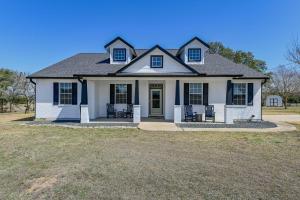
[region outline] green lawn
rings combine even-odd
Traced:
[[[17,125],[21,122],[9,122],[23,116],[8,115],[10,116],[0,115],[0,160],[0,199],[145,199],[298,199],[300,194],[300,131],[285,133],[245,133],[147,132],[135,129],[91,129],[32,126]]]
[[[279,115],[296,114],[300,114],[300,106],[295,106],[291,107],[287,107],[287,109],[284,109],[284,107],[263,107],[263,114],[266,115]]]

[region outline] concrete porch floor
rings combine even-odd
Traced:
[[[133,118],[112,118],[101,117],[91,120],[90,119],[90,123],[133,123]]]

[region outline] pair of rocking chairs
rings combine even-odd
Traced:
[[[111,115],[114,118],[118,117],[117,116],[117,111],[114,107],[114,104],[107,104],[107,117],[108,119]],[[125,109],[121,112],[123,112],[123,116],[131,118],[133,118],[133,104],[127,104],[127,108],[125,111]]]
[[[184,109],[185,115],[185,121],[196,121],[196,118],[197,112],[193,112],[193,110],[192,105],[185,105]],[[215,122],[215,117],[214,106],[212,105],[207,105],[209,106],[205,106],[205,121],[210,120],[212,120],[212,122]]]

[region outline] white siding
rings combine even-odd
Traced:
[[[96,88],[96,92],[95,95],[96,95],[98,100],[95,104],[95,108],[97,115],[96,117],[106,117],[106,107],[107,103],[110,103],[110,84],[132,84],[132,103],[134,103],[134,89],[135,87],[134,80],[126,80],[122,81],[112,80],[103,80],[101,81],[95,81]],[[127,104],[115,104],[115,109],[118,111],[122,111],[122,110],[127,108]]]
[[[193,41],[187,45],[185,47],[182,52],[181,51],[180,57],[185,63],[190,64],[204,64],[205,60],[204,59],[205,52],[209,49],[208,48],[198,41],[196,40]],[[188,49],[190,48],[201,48],[201,62],[189,62],[188,59]]]
[[[36,118],[43,118],[51,120],[60,119],[79,119],[80,117],[80,108],[79,108],[81,93],[81,85],[77,80],[61,79],[37,79],[36,82]],[[55,82],[77,82],[78,88],[78,97],[77,101],[78,105],[53,105],[53,83]]]
[[[253,106],[249,106],[245,105],[246,106],[227,105],[226,108],[226,114],[225,119],[227,123],[231,123],[235,120],[240,119],[250,119],[253,114],[254,116],[253,120],[254,119],[261,120],[261,80],[247,80],[239,81],[233,80],[233,83],[241,82],[248,83],[254,83],[253,92]]]
[[[247,119],[254,115],[254,119],[261,119],[261,80],[232,80],[233,83],[237,82],[254,83],[254,93],[253,106],[242,106],[226,105],[226,88],[227,78],[155,78],[158,80],[154,80],[150,78],[139,78],[139,92],[142,117],[148,117],[149,113],[149,84],[154,83],[161,83],[164,85],[163,98],[164,118],[171,121],[174,117],[175,91],[176,80],[180,80],[180,102],[182,106],[184,103],[184,83],[209,83],[209,104],[214,106],[216,117],[216,122],[231,122],[236,119]],[[76,80],[40,79],[35,81],[37,82],[37,105],[36,118],[57,119],[79,119],[80,115],[81,84]],[[90,120],[99,117],[106,117],[106,104],[110,102],[110,84],[132,84],[132,102],[134,103],[135,80],[128,78],[120,78],[112,80],[98,78],[100,80],[88,80],[88,99]],[[53,105],[53,82],[78,82],[78,105]],[[193,105],[193,111],[204,114],[204,105]],[[118,110],[126,109],[126,104],[116,104],[115,107]],[[182,119],[184,116],[182,112],[182,114]]]
[[[191,71],[181,64],[176,61],[172,58],[157,48],[133,64],[123,71],[125,73],[166,73],[187,72],[191,73]],[[163,55],[163,67],[161,68],[151,68],[150,65],[150,56],[153,55]]]
[[[119,40],[116,41],[107,48],[109,48],[110,56],[110,63],[113,64],[125,64],[129,63],[132,59],[132,52],[131,48],[121,41]],[[125,48],[126,50],[126,60],[125,62],[117,61],[113,61],[113,49],[115,48]]]

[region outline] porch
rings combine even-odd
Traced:
[[[98,121],[110,121],[139,123],[147,118],[151,119],[157,117],[170,122],[179,123],[183,123],[185,119],[185,105],[192,105],[192,111],[202,115],[202,121],[205,121],[205,108],[210,105],[213,106],[215,114],[215,122],[222,123],[233,123],[234,117],[238,118],[247,119],[255,112],[255,119],[260,119],[260,110],[254,110],[252,106],[237,106],[227,105],[227,84],[232,81],[225,78],[217,78],[181,77],[108,77],[81,77],[77,79],[81,82],[81,92],[79,92],[81,100],[80,109],[80,119],[81,123],[86,123]],[[112,105],[114,113],[127,112],[132,112],[132,118],[117,117],[108,113],[108,105]],[[255,102],[260,102],[260,81],[255,84]],[[191,98],[196,99],[200,103],[194,104],[191,102]],[[232,80],[235,82],[247,82],[243,80]],[[128,111],[128,105],[132,105],[132,110]],[[191,87],[191,84],[197,84],[196,88]]]

